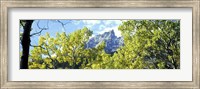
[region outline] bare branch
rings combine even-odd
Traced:
[[[33,45],[30,44],[31,47],[39,47],[43,49],[45,49],[45,48],[41,46]]]
[[[67,24],[72,22],[71,21],[70,19],[68,22],[64,23],[62,21],[58,20],[57,21],[63,26]]]
[[[56,21],[59,22],[62,26],[66,33],[65,25],[72,22],[71,21],[70,19],[69,21],[65,23],[59,20]]]
[[[40,36],[43,30],[48,30],[49,28],[48,24],[49,22],[48,20],[47,24],[47,28],[44,28],[43,26],[43,28],[39,26],[39,22],[41,21],[39,21],[37,22],[37,26],[40,30],[41,31],[31,34],[30,36],[36,35],[39,34]]]

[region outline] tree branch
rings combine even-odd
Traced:
[[[40,46],[32,45],[30,44],[31,47],[39,47],[43,49],[46,49],[44,47]]]
[[[39,34],[40,36],[43,30],[48,30],[49,28],[48,24],[49,22],[48,20],[47,24],[47,28],[44,28],[43,26],[43,28],[39,26],[40,21],[37,22],[37,26],[40,30],[41,31],[31,34],[30,36],[36,35]]]
[[[57,21],[63,26],[71,22],[71,20],[67,21],[69,22],[63,23],[62,21],[58,20]]]
[[[69,20],[69,21],[65,23],[59,20],[56,21],[59,23],[60,23],[65,31],[66,33],[65,25],[71,22],[71,20]]]

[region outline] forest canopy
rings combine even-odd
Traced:
[[[104,40],[98,43],[99,44],[92,48],[87,48],[86,45],[93,35],[93,31],[86,26],[71,33],[61,32],[57,32],[55,36],[51,36],[47,31],[45,35],[39,36],[38,45],[33,47],[29,52],[28,61],[28,68],[31,69],[180,69],[180,20],[128,20],[126,21],[122,21],[122,24],[119,25],[117,30],[121,31],[121,37],[123,40],[123,45],[117,48],[114,52],[108,53],[105,49],[109,42],[107,41],[112,41],[112,37],[106,41]],[[20,35],[20,39],[21,37],[24,35]],[[24,54],[21,52],[21,56]],[[21,25],[26,24],[25,22]]]

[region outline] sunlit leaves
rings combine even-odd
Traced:
[[[87,42],[92,34],[92,31],[85,27],[81,29],[74,31],[73,33],[67,34],[64,32],[60,33],[56,33],[56,37],[52,37],[47,33],[39,38],[38,47],[34,47],[31,51],[29,63],[29,68],[36,69],[61,69],[59,68],[66,69],[172,69],[176,69],[180,68],[180,21],[172,20],[129,20],[123,22],[118,28],[119,31],[121,31],[124,42],[124,46],[119,47],[115,53],[111,54],[107,54],[104,49],[106,44],[104,41],[100,42],[95,48],[90,48],[86,49],[85,46],[86,42]]]
[[[81,59],[85,57],[88,56],[83,53],[87,50],[84,50],[84,45],[87,41],[91,35],[92,33],[89,29],[85,27],[85,28],[78,30],[68,35],[65,33],[56,33],[56,37],[50,37],[49,33],[46,33],[46,35],[39,38],[39,46],[34,48],[31,52],[31,56],[30,58],[32,62],[38,60],[43,60],[43,62],[34,62],[35,64],[31,63],[28,65],[32,68],[57,68],[61,67],[66,68],[66,67],[73,68],[79,68],[81,62],[86,61]],[[43,65],[40,64],[43,63]],[[69,64],[67,65],[64,64]]]
[[[120,51],[127,50],[117,56],[120,57],[119,55],[123,55],[123,58],[127,58],[127,55],[134,55],[125,60],[127,60],[127,61],[131,58],[133,58],[132,64],[133,62],[133,68],[143,68],[160,68],[162,69],[167,67],[165,66],[169,66],[166,68],[179,68],[180,64],[179,65],[180,57],[180,23],[179,21],[163,20],[137,20],[133,21],[129,21],[125,22],[120,26],[119,25],[119,30],[122,31],[124,39],[125,45]],[[167,65],[170,63],[172,65]]]

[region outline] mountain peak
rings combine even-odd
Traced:
[[[112,28],[111,33],[114,34],[115,34],[114,30]]]
[[[113,29],[109,32],[109,36],[107,37],[112,38],[117,38],[115,35],[115,33]]]
[[[105,53],[114,53],[117,49],[118,48],[121,46],[123,46],[123,38],[115,36],[115,33],[113,29],[111,31],[105,32],[102,34],[97,35],[93,37],[87,42],[86,47],[87,48],[93,48],[98,46],[98,44],[99,44],[103,41],[105,41],[106,46],[104,50],[107,52]]]

